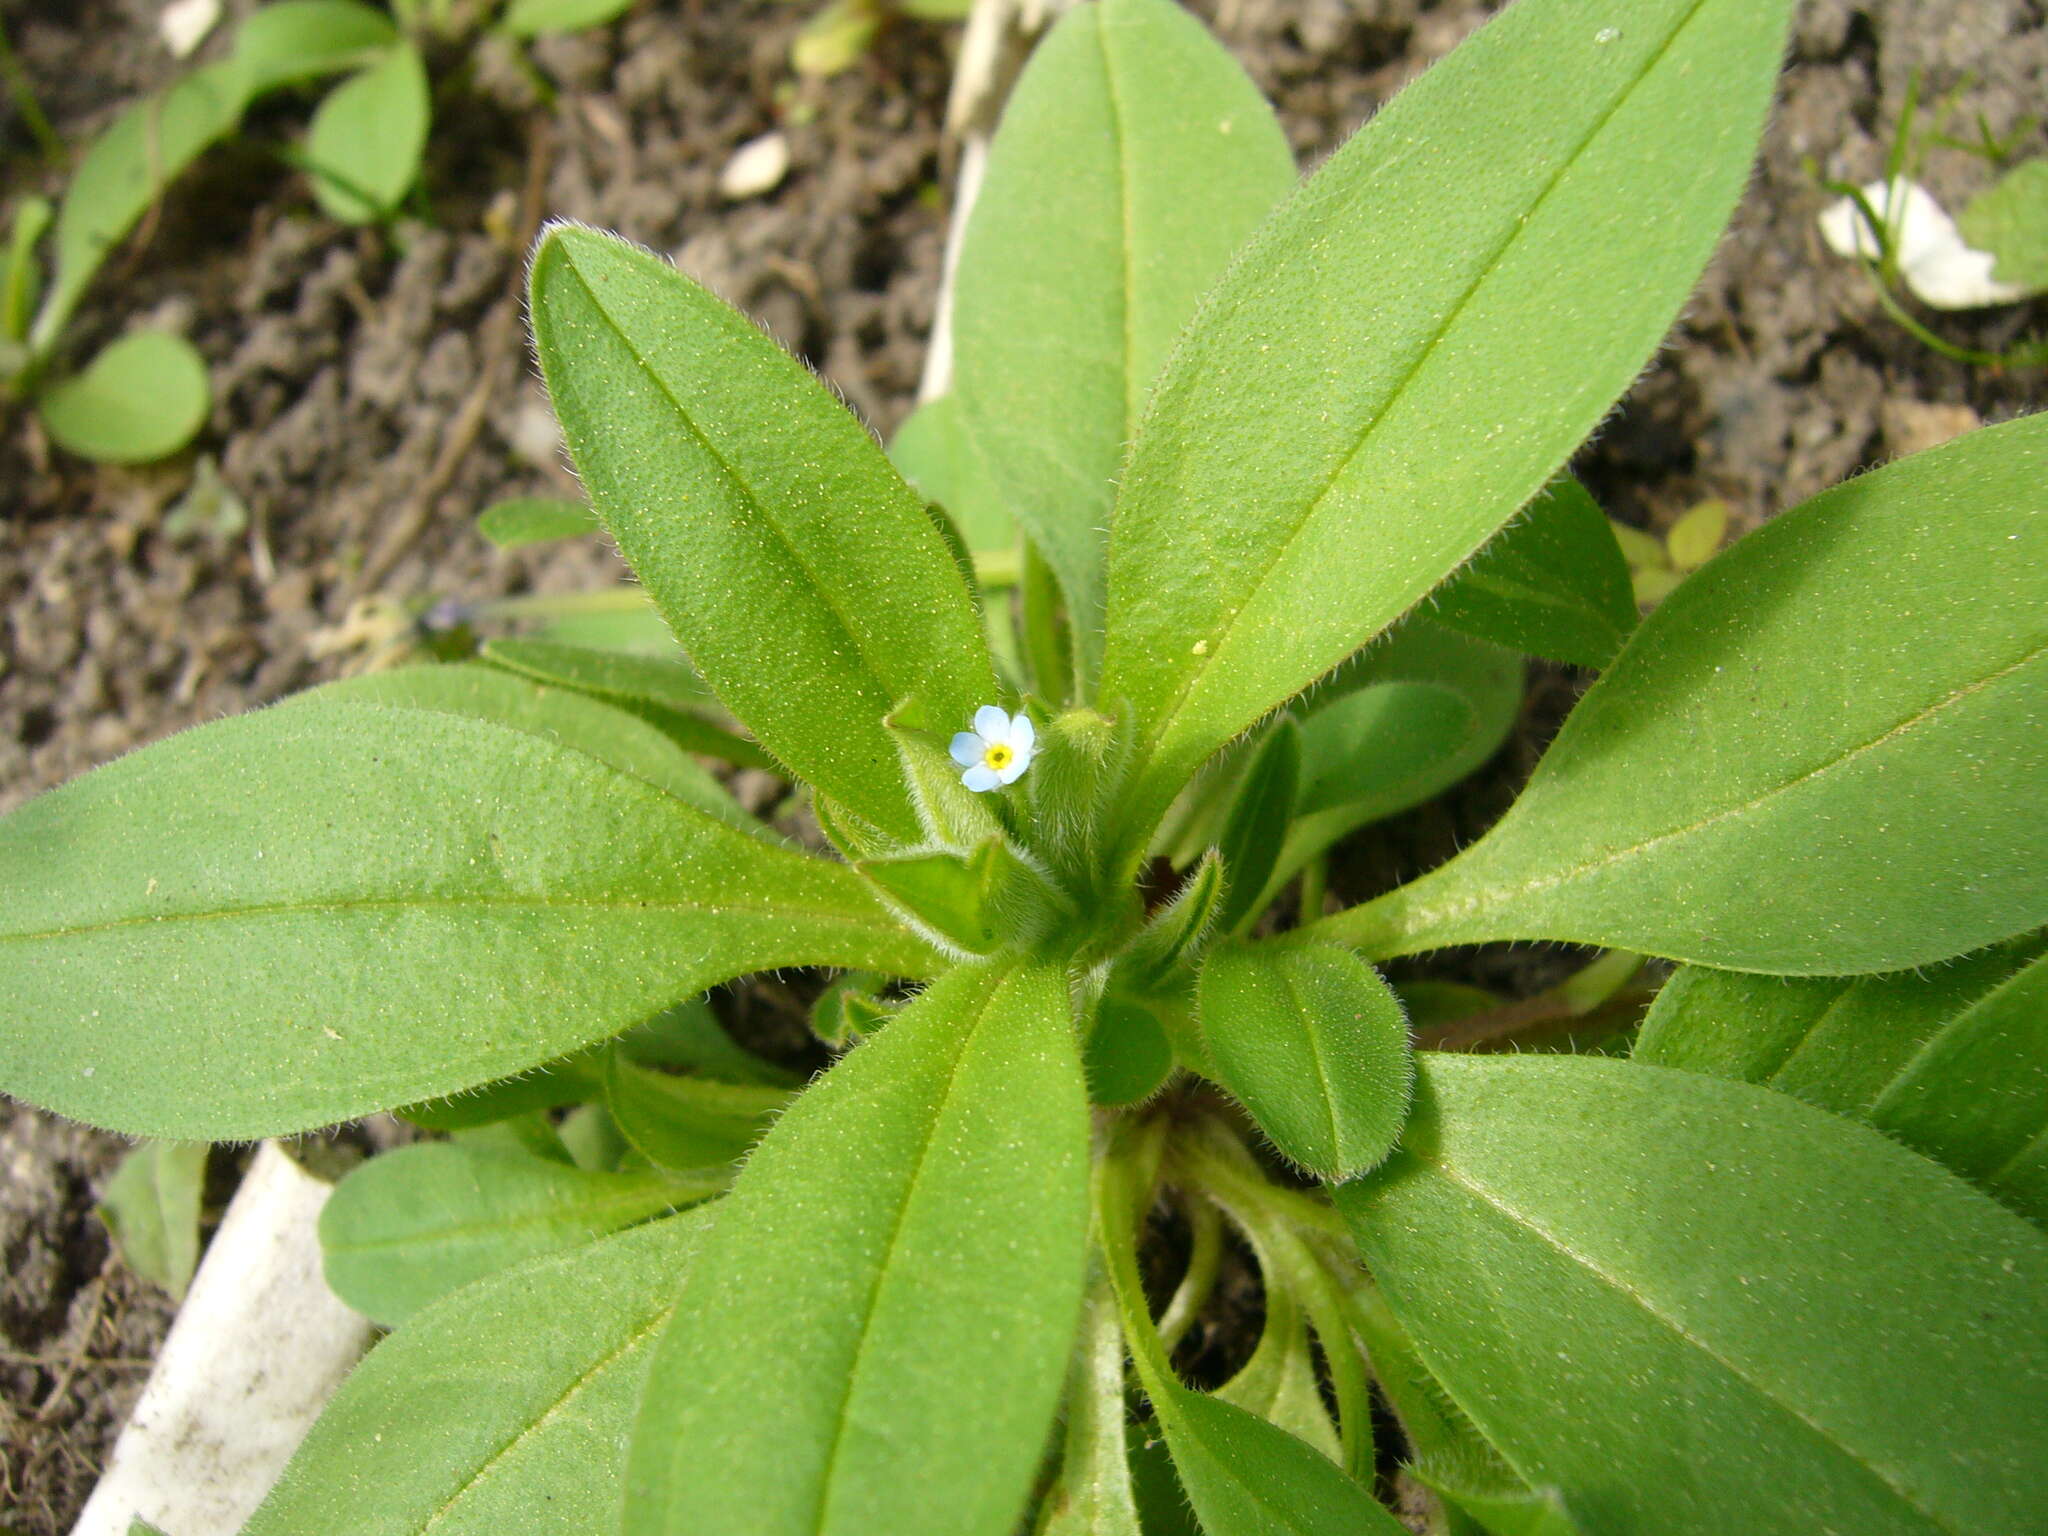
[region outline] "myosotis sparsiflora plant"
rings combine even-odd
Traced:
[[[803,367],[668,264],[593,230],[553,229],[531,270],[536,349],[590,502],[689,658],[498,639],[472,661],[362,677],[147,748],[0,821],[1,1083],[36,1104],[133,1133],[196,1139],[281,1134],[394,1106],[453,1137],[371,1160],[336,1192],[323,1231],[336,1287],[396,1330],[347,1383],[248,1532],[360,1531],[1118,1536],[1201,1527],[1215,1536],[1400,1530],[1378,1493],[1401,1461],[1447,1532],[2011,1532],[2048,1515],[2048,1061],[2041,753],[2048,624],[2041,419],[2012,422],[1862,476],[1784,515],[1688,577],[1639,628],[1612,533],[1561,467],[1658,345],[1744,184],[1790,10],[1750,0],[1521,0],[1413,85],[1301,186],[1271,113],[1223,52],[1166,0],[1101,0],[1050,34],[1009,106],[959,268],[956,383],[895,444],[921,495]],[[1633,1044],[1610,1028],[1601,1054],[1414,1052],[1403,1001],[1374,963],[1450,945],[1562,940],[1677,961]],[[1600,669],[1521,798],[1487,836],[1407,886],[1329,912],[1320,855],[1349,828],[1429,797],[1499,743],[1519,695],[1519,651]],[[691,997],[739,975],[794,965],[841,969],[813,1017],[844,1055],[806,1087],[735,1048]],[[1228,1232],[1257,1263],[1265,1320],[1251,1360],[1212,1393],[1183,1382],[1175,1358],[1215,1287]],[[800,783],[838,859],[788,846],[737,808],[682,744],[774,762]],[[1146,1238],[1159,1209],[1186,1238],[1170,1264]]]

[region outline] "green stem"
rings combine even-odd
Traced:
[[[1204,1200],[1189,1205],[1186,1213],[1192,1229],[1192,1245],[1187,1270],[1157,1325],[1162,1344],[1169,1354],[1178,1346],[1212,1295],[1220,1267],[1222,1251],[1222,1222],[1216,1206]]]
[[[1322,918],[1327,894],[1329,864],[1327,853],[1319,853],[1311,858],[1302,868],[1300,879],[1297,926],[1302,926]]]

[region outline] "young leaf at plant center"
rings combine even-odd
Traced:
[[[609,1056],[605,1076],[605,1103],[625,1140],[657,1167],[672,1170],[715,1169],[743,1158],[791,1096],[787,1090],[760,1085],[728,1083],[709,1078],[660,1072],[633,1063],[616,1050]]]
[[[1761,1088],[1638,1064],[1557,1056],[1485,1057],[1427,1054],[1403,1149],[1378,1173],[1334,1191],[1372,1272],[1437,1378],[1525,1479],[1557,1490],[1587,1529],[1720,1536],[1732,1510],[1759,1536],[1812,1531],[1999,1533],[2035,1528],[2048,1514],[2048,1489],[2034,1473],[2048,1455],[2048,1238],[1935,1165],[1866,1128]]]
[[[273,0],[248,16],[236,33],[232,58],[250,98],[281,86],[372,63],[375,56],[395,42],[398,36],[389,16],[358,0]]]
[[[1639,620],[1627,565],[1608,520],[1581,484],[1567,475],[1554,480],[1430,600],[1431,615],[1448,626],[1523,653],[1595,669],[1609,664]]]
[[[1210,754],[1343,660],[1424,596],[1545,485],[1649,357],[1699,274],[1743,185],[1775,77],[1791,5],[1783,0],[1524,0],[1501,13],[1371,119],[1253,237],[1171,356],[1120,476],[1110,540],[1102,697],[1129,701],[1143,730],[1127,832],[1133,857],[1166,807]]]
[[[1206,957],[1199,984],[1198,1009],[1204,1043],[1222,1081],[1284,1155],[1324,1179],[1348,1179],[1381,1161],[1395,1143],[1408,1108],[1414,1069],[1401,1005],[1375,971],[1351,953],[1328,945],[1272,943],[1221,946]]]
[[[2037,1224],[2048,1225],[2048,1170],[2039,1151],[2048,1123],[2048,962],[2041,937],[2031,936],[1928,972],[1853,979],[1791,979],[1682,967],[1661,990],[1637,1042],[1633,1059],[1762,1084],[1868,1123],[1946,1164]]]
[[[1293,717],[1282,715],[1259,744],[1224,825],[1219,844],[1225,890],[1216,921],[1219,932],[1230,935],[1259,913],[1253,901],[1264,888],[1295,810],[1302,765],[1302,731]]]
[[[166,331],[139,331],[120,338],[98,353],[83,371],[43,387],[36,396],[37,411],[45,429],[60,447],[94,461],[115,464],[143,464],[167,457],[187,445],[205,423],[211,399],[206,363],[186,339]]]
[[[436,711],[311,700],[201,727],[147,748],[39,798],[0,822],[0,1087],[71,1116],[138,1134],[222,1140],[288,1132],[453,1092],[552,1060],[736,975],[781,965],[827,964],[909,976],[931,972],[939,958],[888,915],[853,871],[749,837],[588,755],[503,726]]]
[[[1099,1276],[1091,1283],[1075,1345],[1068,1386],[1058,1477],[1043,1501],[1034,1536],[1142,1536],[1126,1445],[1125,1348],[1118,1306],[1105,1277]]]
[[[539,1157],[437,1141],[404,1147],[370,1159],[340,1181],[320,1214],[320,1236],[327,1282],[346,1303],[385,1326],[396,1326],[448,1292],[532,1258],[575,1246],[708,1197],[723,1187],[723,1177],[680,1180],[662,1172],[596,1173]]]
[[[750,835],[769,837],[767,829],[735,802],[723,785],[660,730],[638,717],[570,689],[551,687],[481,664],[454,664],[400,668],[346,679],[299,697],[308,701],[359,701],[442,711],[501,724],[578,750],[671,794],[691,806]],[[284,707],[299,707],[296,698]]]
[[[615,19],[631,7],[633,0],[510,0],[498,22],[499,28],[514,37],[527,38],[548,34],[576,32],[601,26]]]
[[[1217,926],[1217,914],[1225,888],[1222,858],[1213,850],[1206,852],[1171,899],[1148,919],[1147,925],[1118,964],[1140,988],[1165,983],[1177,968],[1191,966],[1199,957]]]
[[[332,90],[314,111],[305,152],[316,200],[327,215],[347,224],[373,224],[391,217],[418,179],[432,108],[424,63],[413,44],[402,41],[391,46],[380,59]]]
[[[541,241],[531,275],[534,332],[544,375],[590,501],[709,685],[770,752],[810,783],[904,844],[924,838],[884,718],[913,696],[937,729],[957,729],[994,697],[994,678],[973,597],[923,507],[858,423],[803,367],[729,307],[658,258],[590,230],[558,226]]]
[[[673,1309],[678,1277],[686,1272],[704,1217],[690,1211],[521,1265],[443,1297],[378,1345],[342,1386],[240,1536],[421,1536],[503,1536],[589,1536],[616,1523],[627,1438],[657,1336]]]
[[[1319,935],[1379,958],[1457,943],[1541,937],[1602,945],[1729,968],[1787,974],[1847,974],[1907,968],[1978,948],[2048,921],[2048,782],[2043,755],[2027,749],[2048,701],[2048,520],[2038,516],[2038,486],[2048,463],[2048,415],[1988,428],[1845,483],[1765,525],[1688,580],[1655,612],[1573,712],[1514,807],[1481,841],[1421,880],[1319,924]]]
[[[201,67],[160,94],[130,108],[91,145],[72,176],[54,225],[54,273],[30,334],[31,351],[45,356],[55,345],[95,270],[165,189],[202,151],[235,128],[247,103],[246,83],[238,66],[231,63]]]
[[[2020,164],[1964,207],[1957,224],[1969,248],[1994,255],[1993,280],[2037,291],[2048,288],[2048,159],[2035,158]]]
[[[486,508],[477,519],[478,532],[496,547],[507,551],[581,536],[597,531],[596,515],[582,502],[558,498],[509,498]]]
[[[209,1144],[150,1140],[132,1150],[123,1158],[95,1208],[129,1267],[176,1298],[182,1298],[196,1268],[199,1252],[201,1201]]]
[[[1157,1092],[1171,1073],[1176,1061],[1172,1043],[1156,1011],[1146,1003],[1111,992],[1100,999],[1083,1050],[1083,1064],[1091,1103],[1099,1105],[1123,1105],[1141,1102]]]
[[[1065,977],[1056,967],[982,965],[952,971],[805,1092],[751,1155],[684,1280],[635,1431],[624,1532],[636,1536],[715,1530],[739,1536],[1007,1536],[1017,1521],[1050,1425],[1081,1298],[1086,1220],[1087,1116]]]
[[[1116,471],[1167,352],[1236,250],[1295,180],[1292,154],[1273,112],[1233,58],[1192,18],[1167,0],[1107,0],[1073,9],[1039,44],[1006,106],[963,243],[954,287],[955,396],[968,437],[1005,504],[1029,531],[1063,588],[1083,679],[1094,677],[1099,659],[1105,538]]]
[[[987,839],[965,856],[948,852],[910,853],[863,861],[856,866],[914,919],[927,924],[942,938],[972,954],[985,954],[1009,946],[1027,947],[1051,929],[1061,900],[1058,893],[998,835]]]
[[[889,456],[903,476],[923,495],[943,506],[974,553],[1013,549],[1017,543],[1017,529],[975,445],[967,437],[957,397],[949,395],[920,404],[904,421],[889,444]]]

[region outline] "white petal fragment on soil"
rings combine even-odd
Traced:
[[[222,9],[221,0],[173,0],[160,11],[158,27],[160,37],[168,51],[175,57],[183,58],[191,54],[220,20]]]
[[[777,130],[748,141],[736,150],[720,175],[719,190],[726,199],[737,200],[763,195],[778,186],[787,174],[790,164],[790,152],[786,136]]]
[[[1900,274],[1909,289],[1926,304],[1939,309],[1963,309],[2013,302],[2026,296],[2026,289],[1993,278],[1994,255],[1970,248],[1953,220],[1924,187],[1902,179],[1889,183],[1873,180],[1860,191],[1878,217],[1894,227]],[[1825,241],[1838,256],[1878,258],[1881,243],[1853,198],[1840,198],[1817,217]]]
[[[370,1343],[371,1325],[332,1295],[323,1278],[316,1221],[332,1187],[301,1170],[273,1141],[261,1146],[209,1247],[110,1462],[71,1536],[127,1536],[133,1520],[146,1520],[169,1536],[210,1536],[239,1529],[259,1504],[322,1408]]]

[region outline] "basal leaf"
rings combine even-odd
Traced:
[[[1017,1522],[1050,1425],[1082,1293],[1086,1210],[1087,1117],[1065,978],[1057,968],[971,966],[949,974],[800,1097],[747,1162],[685,1279],[635,1433],[625,1531],[631,1536],[717,1531],[739,1536],[1007,1536]]]
[[[1292,1161],[1328,1180],[1352,1177],[1382,1160],[1395,1143],[1407,1110],[1414,1069],[1401,1005],[1374,970],[1349,952],[1326,945],[1269,943],[1223,946],[1208,956],[1201,973],[1198,1008],[1204,1044],[1224,1086],[1242,1102],[1274,1145]]]
[[[1966,952],[2048,921],[2048,759],[2029,745],[2048,706],[2048,519],[2040,515],[2039,486],[2048,462],[2048,416],[1987,429],[1845,483],[1772,522],[1707,565],[1662,604],[1570,717],[1521,799],[1486,838],[1424,879],[1324,923],[1323,934],[1377,957],[1498,938],[1568,939],[1737,969],[1789,974],[1846,974],[1905,968]]]
[[[615,1051],[608,1056],[604,1079],[606,1105],[625,1140],[657,1167],[675,1170],[715,1169],[738,1160],[749,1151],[790,1096],[788,1090],[762,1085],[725,1082],[706,1077],[659,1072],[634,1063],[623,1052]]]
[[[1522,653],[1596,669],[1606,667],[1639,621],[1628,566],[1605,514],[1576,480],[1562,475],[1431,598],[1430,611],[1443,624]]]
[[[661,789],[710,816],[754,835],[767,835],[764,826],[736,803],[723,785],[655,725],[570,688],[554,687],[488,666],[457,664],[400,668],[347,679],[301,697],[306,701],[349,700],[443,711],[497,723],[579,750]]]
[[[852,871],[751,838],[590,756],[502,726],[433,711],[336,702],[291,705],[203,727],[148,748],[29,803],[0,822],[0,1087],[67,1115],[135,1133],[190,1138],[244,1138],[325,1124],[504,1077],[631,1026],[725,978],[776,965],[829,963],[903,975],[929,972],[937,957],[887,915]]]
[[[1468,1057],[1426,1055],[1417,1112],[1398,1155],[1378,1173],[1335,1192],[1372,1271],[1436,1377],[1531,1486],[1555,1488],[1586,1529],[1651,1535],[1841,1531],[1989,1536],[2039,1527],[2048,1516],[2048,1326],[2048,1238],[1933,1164],[1866,1128],[1757,1087],[1629,1063],[1564,1056]]]
[[[81,372],[44,387],[36,397],[37,412],[50,437],[65,450],[102,463],[141,464],[165,458],[183,448],[204,425],[211,399],[206,363],[187,340],[170,332],[145,330],[128,334],[105,347]]]
[[[986,552],[1013,549],[1017,542],[1017,529],[975,445],[967,437],[957,396],[949,395],[923,403],[902,423],[889,446],[889,456],[899,471],[923,496],[943,506],[972,552]]]
[[[1167,352],[1235,251],[1295,180],[1292,154],[1271,109],[1227,52],[1192,17],[1167,0],[1106,0],[1076,8],[1039,44],[1007,104],[961,252],[955,292],[955,391],[962,423],[1002,498],[1034,538],[1063,587],[1084,678],[1094,675],[1100,650],[1105,532],[1117,469]]]
[[[800,365],[729,307],[658,258],[590,230],[559,226],[542,241],[532,268],[533,325],[543,370],[573,456],[593,505],[705,679],[767,749],[803,778],[899,841],[917,843],[923,836],[884,718],[912,699],[934,733],[963,729],[977,707],[994,702],[994,678],[973,597],[919,497],[901,480],[857,421]]]
[[[131,1269],[176,1297],[183,1296],[198,1263],[201,1203],[209,1145],[203,1142],[152,1141],[134,1148],[122,1160],[95,1209]]]
[[[372,1158],[341,1180],[320,1213],[320,1235],[327,1283],[347,1304],[387,1327],[403,1323],[422,1308],[449,1293],[528,1259],[574,1247],[710,1196],[722,1188],[722,1179],[681,1182],[662,1172],[600,1173],[534,1156],[444,1142],[404,1147]]]
[[[520,1266],[462,1289],[424,1309],[370,1353],[329,1405],[241,1536],[456,1536],[588,1536],[617,1528],[627,1438],[655,1343],[673,1308],[678,1277],[686,1271],[704,1217],[687,1212]]]
[[[1942,1162],[2041,1225],[2048,1222],[2039,1166],[2048,1135],[2048,971],[2042,939],[2032,936],[1926,972],[1858,978],[1781,978],[1684,966],[1661,989],[1636,1043],[1633,1060],[1758,1083],[1868,1122]]]
[[[273,0],[247,16],[236,33],[233,58],[251,97],[275,88],[370,63],[373,55],[391,45],[398,37],[389,16],[360,0]]]
[[[486,508],[478,517],[477,526],[483,537],[500,549],[509,550],[586,535],[597,529],[595,514],[581,501],[558,498],[519,497],[500,501]]]
[[[1105,1281],[1091,1289],[1085,1308],[1068,1383],[1059,1472],[1056,1481],[1043,1500],[1034,1536],[1142,1536],[1126,1445],[1125,1348],[1118,1307]]]
[[[1273,215],[1213,293],[1161,379],[1120,479],[1110,543],[1102,698],[1130,703],[1143,736],[1130,822],[1134,848],[1201,763],[1245,728],[1332,668],[1423,597],[1539,491],[1642,367],[1693,285],[1743,185],[1778,65],[1790,4],[1777,0],[1521,0],[1402,92]]]
[[[331,217],[349,224],[375,223],[393,215],[418,178],[432,110],[424,62],[412,43],[401,41],[323,98],[310,123],[306,153],[317,203]]]
[[[170,183],[206,148],[234,129],[248,102],[248,85],[239,66],[231,62],[200,67],[160,94],[129,109],[91,145],[70,180],[54,229],[54,272],[31,332],[31,349],[42,354],[53,348],[97,267]]]

